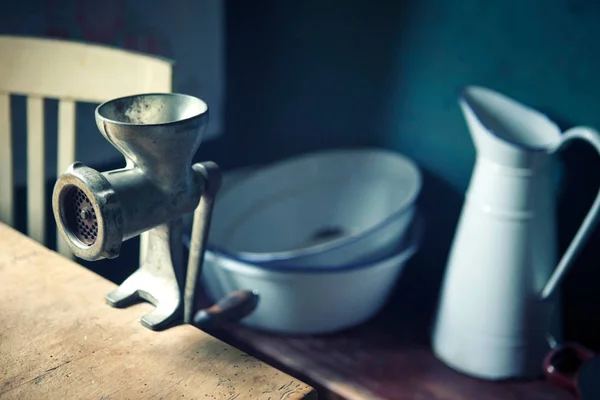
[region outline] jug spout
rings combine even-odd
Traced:
[[[561,132],[559,127],[545,115],[498,92],[479,86],[467,86],[462,91],[459,102],[475,145],[478,151],[478,155],[501,166],[516,168],[533,168],[539,162],[545,159],[561,143]]]

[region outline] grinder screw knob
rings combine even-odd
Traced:
[[[89,220],[91,216],[91,213],[86,209],[82,209],[80,212],[80,218],[84,220]]]

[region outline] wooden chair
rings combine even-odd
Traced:
[[[46,219],[45,204],[50,194],[45,193],[44,122],[44,98],[58,99],[58,139],[57,173],[61,174],[75,159],[75,144],[76,140],[75,123],[75,102],[101,103],[109,99],[138,93],[159,92],[171,92],[173,61],[105,46],[54,39],[21,37],[0,35],[0,221],[14,227],[14,190],[10,100],[10,95],[27,95],[27,235],[46,246]],[[57,234],[57,248],[59,253],[72,258],[72,254],[61,237]]]

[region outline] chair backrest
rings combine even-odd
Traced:
[[[46,246],[46,210],[44,141],[44,98],[58,99],[58,138],[57,173],[61,174],[75,159],[75,101],[101,103],[112,98],[141,93],[172,91],[173,61],[100,45],[54,39],[21,37],[0,35],[0,221],[14,226],[14,191],[10,99],[10,95],[27,95],[27,235]],[[61,254],[72,256],[65,242],[57,234],[57,249]]]

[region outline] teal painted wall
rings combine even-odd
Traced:
[[[477,84],[491,87],[572,124],[589,124],[600,128],[598,72],[600,68],[600,46],[597,41],[600,34],[600,3],[593,1],[550,1],[538,0],[498,2],[429,0],[413,2],[410,21],[397,32],[398,52],[394,63],[395,79],[393,85],[394,93],[389,102],[390,124],[384,138],[385,144],[408,154],[463,192],[466,187],[474,159],[474,150],[456,102],[457,93],[464,85]]]

